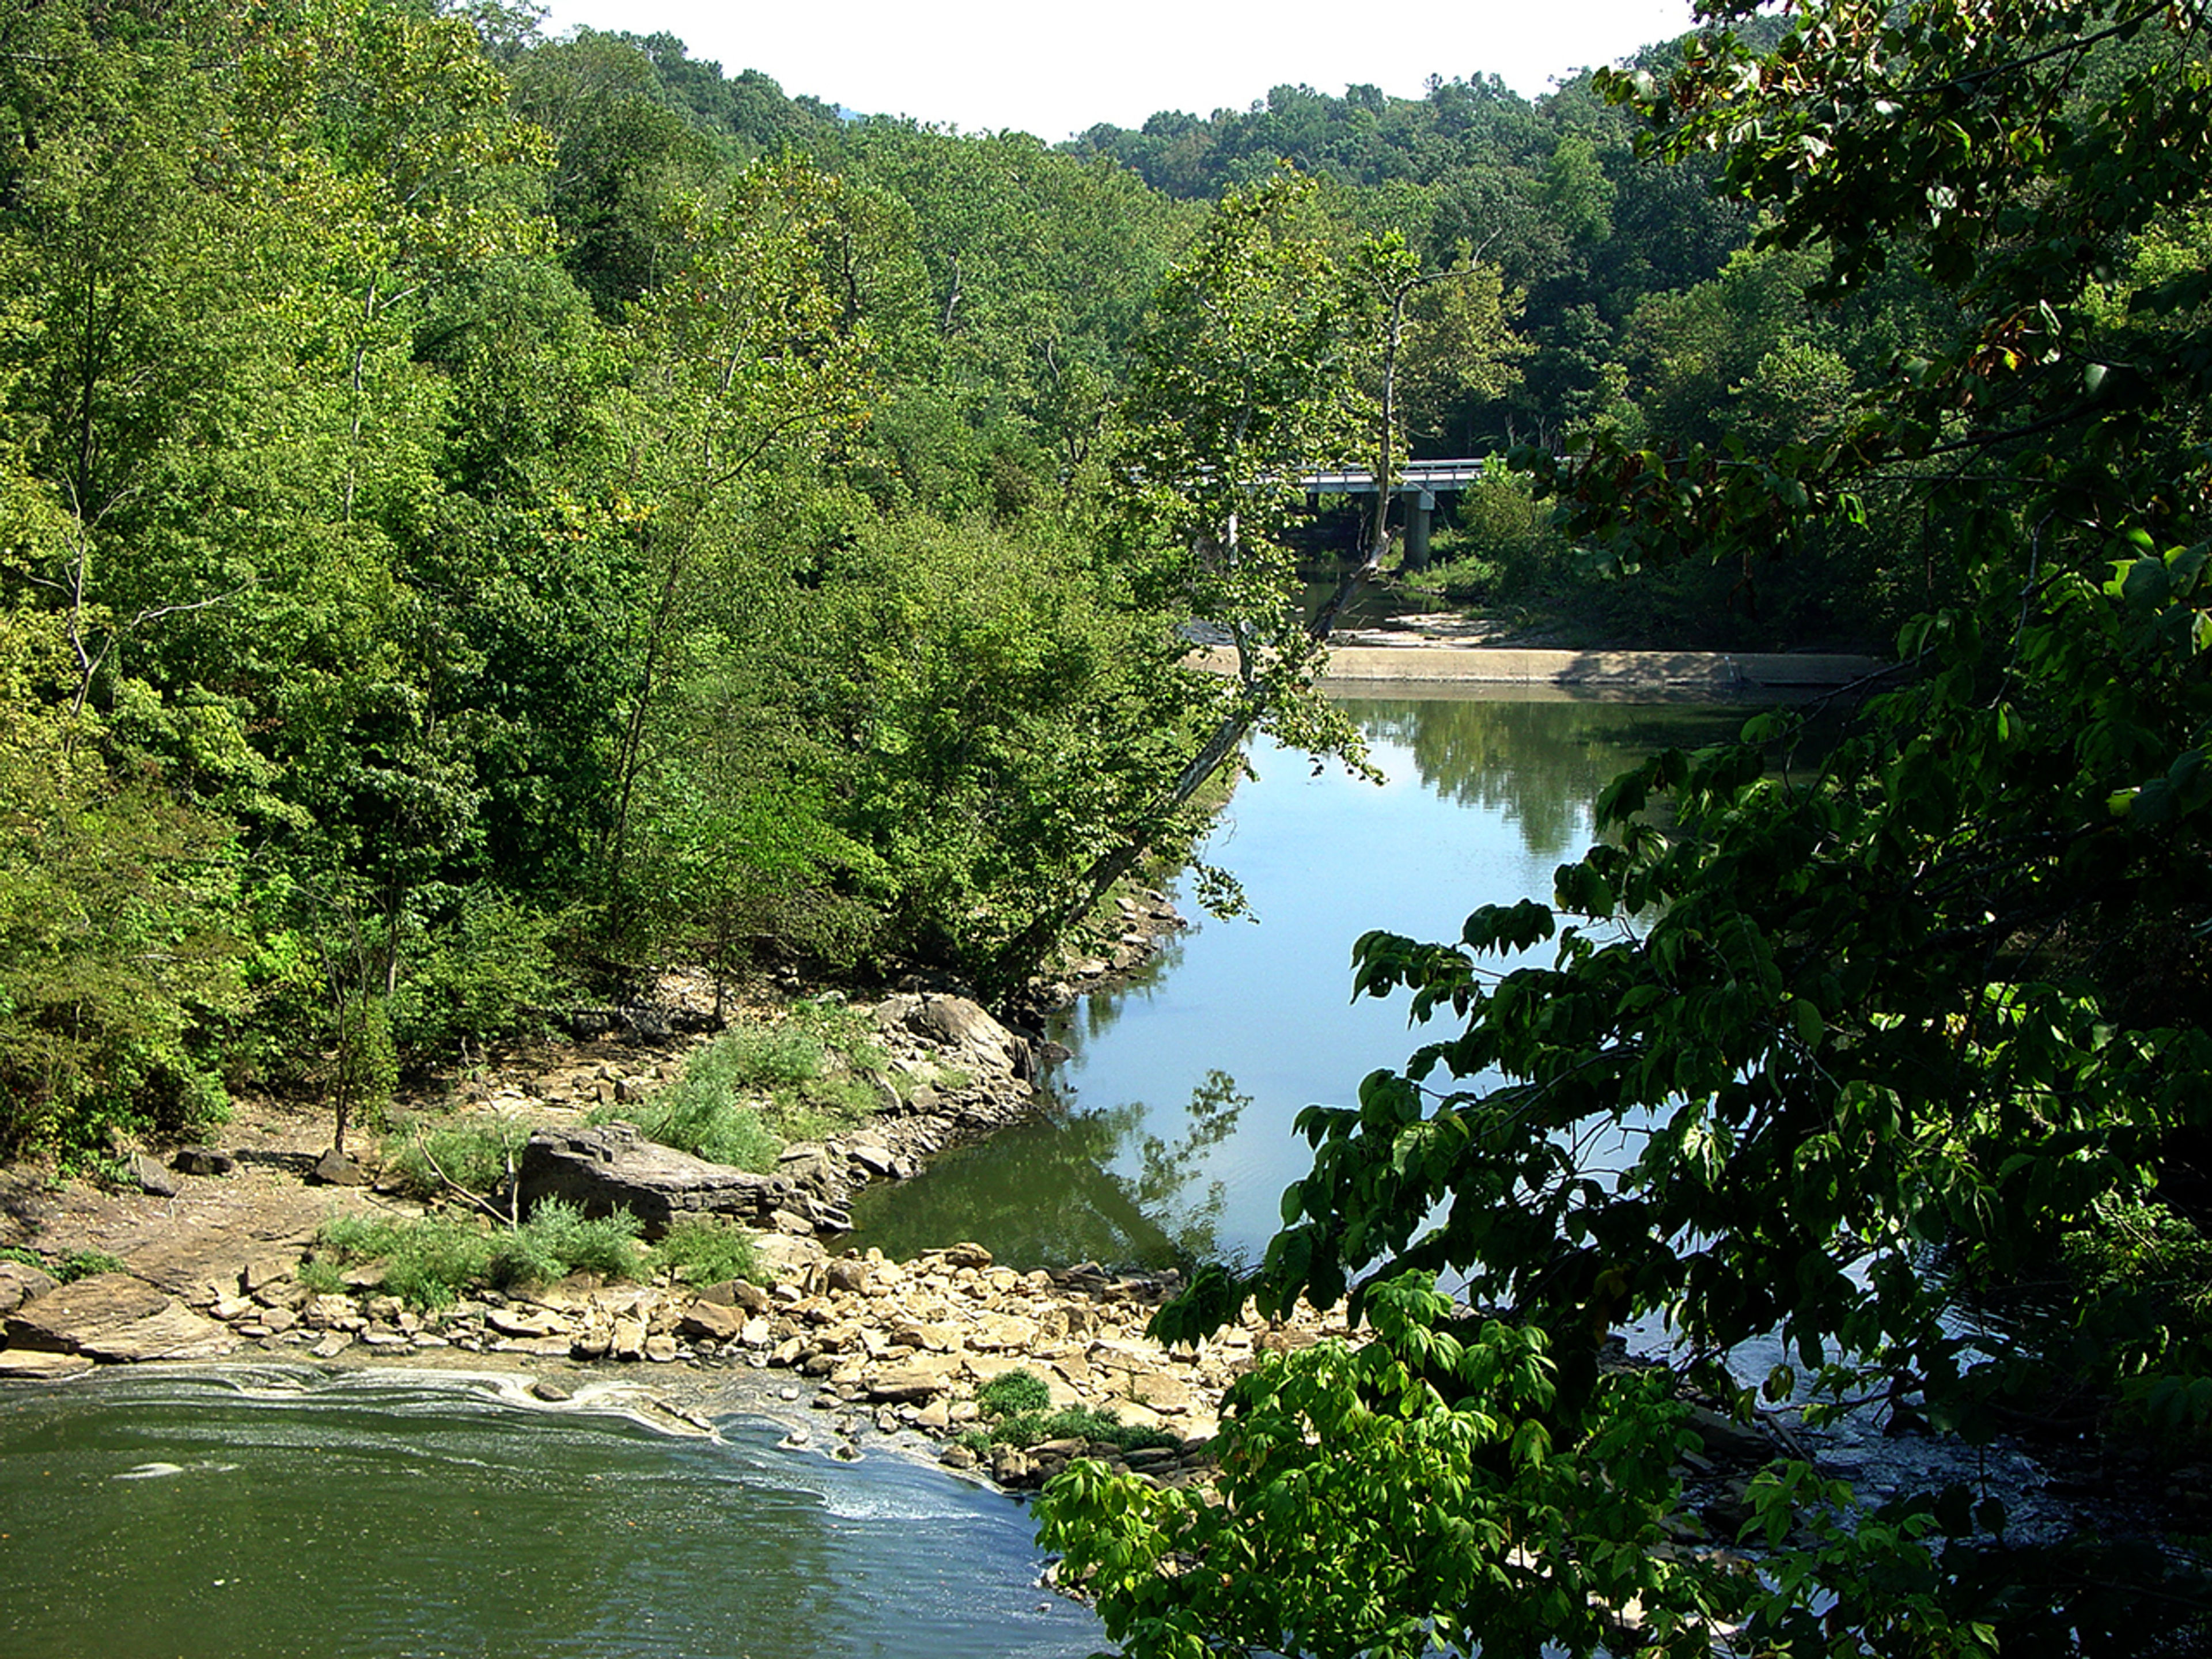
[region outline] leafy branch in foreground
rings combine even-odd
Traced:
[[[1218,1445],[1222,1471],[1215,1491],[1167,1489],[1080,1462],[1049,1485],[1036,1504],[1042,1541],[1067,1553],[1066,1572],[1096,1595],[1109,1634],[1135,1659],[1175,1659],[1250,1649],[1309,1653],[1319,1659],[1420,1656],[1437,1650],[1530,1654],[1553,1642],[1586,1651],[1618,1630],[1632,1603],[1665,1609],[1645,1633],[1666,1653],[1709,1653],[1718,1620],[1747,1598],[1740,1575],[1714,1561],[1673,1550],[1662,1529],[1683,1415],[1656,1374],[1612,1372],[1583,1406],[1561,1408],[1544,1332],[1493,1320],[1450,1322],[1450,1305],[1423,1275],[1408,1273],[1375,1285],[1365,1302],[1373,1338],[1356,1346],[1334,1340],[1291,1355],[1267,1355],[1232,1387]]]

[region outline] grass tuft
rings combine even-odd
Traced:
[[[647,1263],[637,1244],[638,1220],[627,1212],[588,1220],[573,1206],[549,1199],[518,1228],[495,1232],[475,1219],[434,1213],[406,1221],[343,1216],[325,1223],[318,1234],[313,1253],[301,1271],[301,1282],[323,1293],[343,1289],[343,1268],[370,1262],[384,1264],[383,1290],[423,1313],[449,1306],[471,1288],[550,1283],[575,1272],[593,1272],[609,1279],[632,1279],[643,1276]]]
[[[626,1119],[650,1139],[705,1158],[760,1173],[772,1172],[786,1144],[836,1133],[866,1121],[880,1104],[875,1088],[860,1073],[879,1069],[884,1059],[868,1015],[832,1001],[796,1003],[779,1023],[738,1024],[690,1058],[682,1078],[635,1106],[602,1106],[589,1115],[592,1123]]]
[[[501,1286],[549,1284],[574,1273],[589,1272],[616,1280],[640,1278],[646,1268],[637,1243],[640,1224],[636,1217],[625,1210],[604,1217],[586,1218],[577,1206],[551,1198],[539,1202],[522,1225],[496,1236],[485,1270],[492,1284]]]
[[[421,1312],[430,1312],[453,1304],[465,1290],[484,1280],[493,1242],[485,1228],[472,1221],[436,1214],[408,1220],[337,1216],[325,1223],[318,1233],[313,1261],[339,1269],[379,1261],[385,1266],[384,1291]]]
[[[527,1125],[495,1117],[471,1116],[449,1121],[433,1127],[416,1122],[386,1138],[383,1148],[385,1174],[409,1195],[425,1202],[444,1196],[447,1189],[438,1172],[471,1193],[489,1194],[503,1184],[531,1130]]]
[[[996,1377],[980,1389],[975,1400],[987,1422],[961,1437],[979,1455],[987,1455],[993,1443],[1024,1447],[1054,1439],[1079,1438],[1110,1443],[1126,1452],[1145,1447],[1178,1445],[1177,1437],[1160,1431],[1121,1423],[1113,1410],[1081,1406],[1051,1410],[1049,1388],[1042,1376],[1019,1368]]]

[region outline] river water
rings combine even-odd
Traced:
[[[714,1437],[672,1438],[611,1408],[553,1411],[481,1376],[238,1368],[112,1373],[64,1388],[0,1389],[0,1655],[8,1659],[262,1659],[262,1656],[588,1656],[590,1659],[812,1659],[818,1655],[1056,1659],[1093,1652],[1103,1636],[1088,1612],[1039,1590],[1027,1511],[1012,1500],[881,1451],[850,1465],[777,1447],[781,1426],[732,1416]],[[860,1241],[901,1253],[970,1237],[1017,1266],[1256,1255],[1276,1224],[1279,1191],[1305,1167],[1290,1122],[1307,1102],[1350,1100],[1367,1070],[1401,1061],[1415,1042],[1398,1003],[1349,1001],[1349,949],[1368,927],[1450,939],[1475,904],[1548,894],[1553,868],[1589,839],[1589,802],[1607,778],[1654,746],[1711,742],[1740,724],[1742,708],[1645,705],[1516,694],[1349,702],[1385,781],[1379,786],[1263,745],[1205,854],[1241,879],[1255,920],[1200,921],[1129,988],[1087,1000],[1057,1033],[1074,1054],[1053,1080],[1055,1108],[1031,1125],[942,1158],[919,1179],[868,1194]]]
[[[732,1418],[717,1437],[672,1437],[621,1413],[615,1400],[555,1411],[490,1378],[453,1374],[229,1368],[112,1371],[62,1387],[0,1388],[0,1655],[14,1659],[822,1659],[825,1655],[924,1659],[1073,1659],[1103,1644],[1090,1613],[1035,1586],[1040,1562],[1025,1510],[1006,1498],[889,1453],[848,1464],[811,1451],[779,1449],[780,1426]]]
[[[1366,738],[1380,786],[1263,743],[1202,855],[1242,883],[1251,919],[1201,919],[1127,988],[1087,998],[1050,1033],[1073,1051],[1049,1081],[1055,1109],[1035,1122],[940,1158],[917,1180],[869,1189],[855,1209],[856,1243],[899,1254],[970,1237],[1020,1267],[1086,1261],[1159,1267],[1193,1258],[1255,1259],[1277,1226],[1281,1191],[1307,1170],[1307,1148],[1291,1124],[1308,1103],[1349,1103],[1370,1070],[1399,1064],[1428,1035],[1408,1027],[1403,998],[1350,1000],[1352,944],[1371,927],[1449,941],[1477,904],[1550,896],[1553,869],[1589,844],[1593,799],[1610,778],[1657,747],[1697,745],[1734,734],[1748,711],[1709,702],[1640,703],[1472,686],[1462,696],[1345,701]]]

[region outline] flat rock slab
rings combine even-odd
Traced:
[[[520,1200],[526,1211],[552,1197],[574,1204],[590,1218],[627,1210],[636,1215],[648,1237],[662,1236],[679,1216],[711,1216],[760,1225],[790,1200],[791,1182],[708,1162],[646,1139],[634,1126],[618,1121],[599,1126],[541,1129],[532,1133],[524,1148],[516,1175]]]
[[[40,1350],[114,1363],[210,1358],[233,1352],[241,1341],[227,1326],[197,1314],[161,1289],[128,1274],[106,1273],[77,1280],[26,1303],[8,1320],[9,1351]]]
[[[0,1380],[28,1381],[53,1381],[70,1377],[93,1370],[95,1362],[86,1355],[33,1350],[0,1349]]]

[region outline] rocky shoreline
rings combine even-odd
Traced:
[[[62,1285],[17,1263],[0,1263],[0,1309],[7,1321],[0,1379],[51,1381],[81,1375],[101,1364],[255,1358],[347,1365],[471,1362],[533,1370],[539,1399],[565,1400],[585,1374],[678,1367],[707,1385],[730,1370],[781,1374],[781,1397],[830,1414],[830,1439],[848,1443],[862,1426],[884,1436],[910,1431],[940,1445],[939,1462],[1015,1489],[1039,1485],[1075,1456],[1095,1455],[1174,1484],[1205,1477],[1224,1392],[1258,1355],[1346,1334],[1341,1310],[1269,1322],[1253,1313],[1212,1341],[1172,1353],[1144,1333],[1154,1310],[1179,1286],[1175,1275],[1117,1275],[1092,1266],[1023,1273],[995,1265],[982,1247],[963,1243],[899,1263],[881,1255],[830,1257],[817,1243],[785,1235],[763,1238],[772,1282],[606,1284],[585,1277],[512,1295],[482,1291],[435,1313],[417,1313],[384,1291],[374,1265],[355,1270],[343,1292],[318,1292],[301,1279],[295,1255],[245,1261],[232,1277],[203,1279],[179,1295],[128,1272],[103,1273]],[[988,1382],[1019,1369],[1042,1381],[1053,1408],[1086,1407],[1152,1442],[1132,1449],[1118,1440],[1061,1436],[1032,1446],[975,1444],[983,1414],[975,1396]]]

